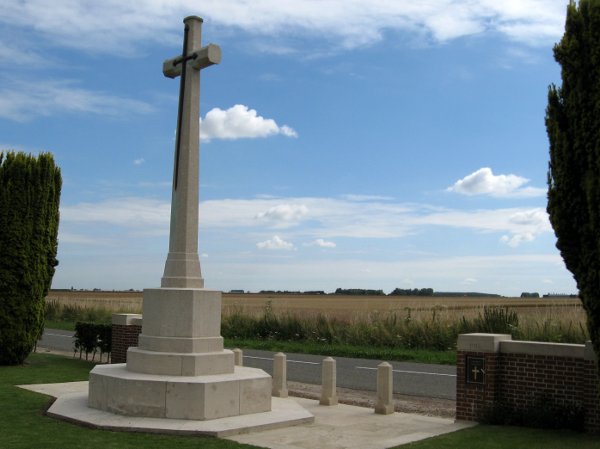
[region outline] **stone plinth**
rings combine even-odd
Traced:
[[[236,367],[235,372],[227,374],[200,376],[167,376],[129,372],[124,364],[98,365],[90,373],[88,404],[90,407],[113,413],[127,416],[199,420],[206,420],[271,411],[271,377],[262,370],[245,367]]]
[[[129,348],[127,355],[127,369],[133,372],[163,375],[192,376],[234,373],[234,356],[232,352],[223,348],[223,340],[220,334],[221,308],[221,292],[204,289],[178,288],[144,289],[142,332],[139,337],[138,347]]]
[[[88,403],[90,407],[117,414],[139,417],[208,420],[271,411],[272,378],[262,370],[234,365],[234,352],[223,349],[223,340],[220,334],[221,292],[203,289],[179,288],[144,289],[142,332],[139,337],[139,346],[128,348],[126,364],[100,365],[91,370]]]

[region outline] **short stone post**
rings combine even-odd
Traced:
[[[375,413],[385,415],[394,413],[393,392],[393,374],[392,367],[389,363],[385,362],[379,364],[377,370],[377,401],[375,407]]]
[[[285,354],[280,352],[274,355],[273,364],[273,375],[272,396],[285,398],[288,397],[287,382],[287,358]]]
[[[320,400],[320,404],[329,406],[333,405],[337,405],[338,402],[336,388],[336,363],[334,359],[330,357],[328,357],[322,361],[322,391]]]
[[[237,366],[243,366],[243,352],[241,349],[237,348],[236,348],[231,351],[234,353],[234,364]]]

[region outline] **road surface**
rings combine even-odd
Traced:
[[[390,362],[393,368],[394,392],[406,395],[448,399],[455,400],[456,386],[456,366],[398,362]],[[376,367],[382,360],[374,360],[339,357],[335,357],[337,374],[337,386],[345,388],[360,390],[375,391],[376,387]],[[321,381],[321,363],[325,356],[301,354],[287,354],[287,368],[288,380],[293,381],[318,385]],[[38,343],[39,347],[69,352],[73,350],[73,331],[46,329],[42,338]],[[244,353],[244,366],[261,368],[272,375],[273,352],[247,349]]]

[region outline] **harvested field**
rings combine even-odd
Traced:
[[[242,313],[252,316],[261,316],[269,306],[275,314],[292,314],[300,317],[320,314],[330,317],[348,321],[393,312],[400,316],[405,316],[409,311],[413,319],[430,318],[433,312],[441,319],[458,319],[463,316],[470,318],[480,313],[484,306],[497,306],[506,307],[517,312],[521,318],[542,319],[549,316],[561,317],[574,322],[584,322],[585,314],[578,298],[529,299],[488,297],[425,297],[403,296],[351,296],[345,295],[241,294],[223,293],[222,310],[224,317],[234,313]],[[56,301],[64,306],[68,305],[86,308],[102,308],[117,312],[141,313],[142,292],[138,291],[109,292],[105,291],[69,291],[53,290],[47,296],[46,301]]]

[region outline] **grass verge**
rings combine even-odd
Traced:
[[[47,329],[55,329],[69,331],[75,331],[75,322],[70,321],[56,320],[50,320],[46,319],[45,322],[45,326],[43,326]]]
[[[115,432],[89,429],[47,417],[42,414],[50,401],[49,397],[21,389],[15,386],[21,384],[49,383],[87,380],[93,364],[83,361],[47,354],[32,354],[23,366],[8,367],[0,366],[0,404],[2,404],[2,419],[0,419],[0,448],[27,449],[33,448],[58,449],[81,447],[92,449],[137,449],[142,448],[149,449],[177,447],[179,449],[200,448],[213,449],[231,449],[256,448],[256,446],[242,445],[231,441],[213,438],[168,436],[135,433]]]
[[[230,348],[237,347],[243,349],[254,349],[292,353],[310,354],[336,357],[346,357],[393,361],[407,361],[420,363],[456,365],[456,351],[445,351],[366,346],[359,346],[344,344],[332,344],[306,341],[302,342],[292,341],[263,340],[229,339],[225,338],[225,345]]]
[[[396,449],[475,449],[563,449],[567,448],[588,449],[600,449],[600,437],[591,435],[567,431],[558,431],[543,429],[534,429],[517,427],[495,426],[480,425],[476,427],[405,445],[400,446]]]

